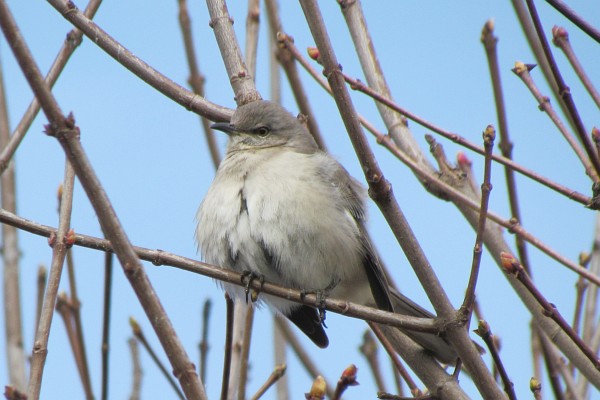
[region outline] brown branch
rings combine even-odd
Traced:
[[[205,93],[204,87],[205,77],[200,73],[196,56],[195,51],[191,26],[191,22],[187,6],[187,0],[178,0],[179,10],[179,20],[183,38],[186,57],[190,73],[188,82],[194,93],[204,97]],[[210,128],[209,120],[201,115],[200,120],[205,136],[206,141],[213,164],[216,169],[220,163],[220,155],[214,133]]]
[[[440,329],[438,321],[434,319],[413,317],[405,315],[388,312],[338,299],[328,298],[321,303],[314,294],[306,294],[301,291],[266,282],[262,286],[257,282],[252,281],[250,285],[251,289],[270,294],[291,301],[316,307],[323,305],[326,310],[354,318],[371,321],[396,327],[421,332],[439,333]],[[242,275],[236,272],[177,255],[161,250],[155,250],[134,246],[133,249],[140,259],[151,262],[155,265],[165,265],[177,268],[243,287]],[[42,236],[49,237],[55,234],[55,228],[24,219],[0,209],[0,222],[14,225],[25,231]],[[73,244],[91,249],[108,252],[113,252],[113,246],[109,240],[79,234],[75,234],[73,238]]]
[[[306,121],[307,127],[321,150],[327,150],[326,145],[306,93],[304,86],[301,81],[295,59],[286,46],[277,45],[275,52],[275,56],[284,70],[296,102],[301,113],[308,117]],[[271,34],[271,39],[276,41],[276,43],[280,44],[279,36],[283,34],[283,28],[280,20],[276,2],[275,0],[265,0],[266,9],[269,19],[269,23]],[[286,36],[290,41],[292,39]]]
[[[128,400],[140,400],[141,383],[142,375],[143,375],[140,361],[139,356],[139,352],[137,344],[137,340],[133,337],[128,339],[128,340],[132,361],[133,368],[132,369],[132,389]]]
[[[200,377],[203,382],[207,381],[206,380],[207,362],[207,358],[209,347],[208,338],[210,315],[212,305],[212,301],[210,299],[206,299],[204,303],[202,315],[202,337],[201,341],[199,345],[200,355],[200,362],[199,367]]]
[[[179,378],[182,387],[187,396],[196,399],[204,399],[206,395],[193,366],[180,342],[129,241],[79,141],[79,130],[75,126],[73,118],[65,118],[54,97],[45,82],[4,1],[0,1],[0,23],[5,36],[21,68],[49,121],[46,132],[58,140],[66,154],[95,211],[103,231],[112,244],[126,275],[129,280],[158,336],[173,367],[174,374]],[[34,355],[41,354],[38,364],[35,378],[30,381],[31,392],[35,400],[39,395],[39,387],[41,376],[41,368],[46,350],[43,342],[36,339]],[[56,243],[59,250],[55,247],[55,256],[56,265],[62,265],[63,238],[66,227],[60,227]],[[40,323],[40,331],[45,338],[48,333],[43,333],[49,326],[49,321]],[[49,302],[55,297],[55,289],[46,291]],[[66,200],[60,206],[65,207]]]
[[[312,360],[292,330],[291,330],[287,321],[280,317],[275,317],[275,323],[278,328],[294,351],[303,366],[310,376],[315,379],[322,375],[318,368]],[[327,396],[331,399],[334,394],[333,390],[326,386]]]
[[[517,260],[509,254],[503,254],[503,266],[506,272],[515,276],[527,289],[532,294],[542,307],[545,315],[555,321],[560,327],[571,339],[589,359],[596,369],[600,369],[600,360],[597,356],[581,339],[573,330],[558,311],[554,305],[547,301],[525,272],[523,268]]]
[[[76,329],[74,322],[74,306],[65,292],[63,292],[58,294],[56,304],[56,310],[62,318],[67,334],[67,335],[75,361],[84,391],[86,399],[93,399],[94,397],[91,388],[86,387],[86,383],[85,380],[90,378],[85,376],[86,371],[85,370],[82,350],[81,345],[78,340]]]
[[[377,355],[377,344],[369,330],[367,330],[363,335],[363,343],[360,345],[359,350],[364,356],[371,370],[378,391],[387,391],[385,385],[381,372],[381,367],[380,367]]]
[[[8,373],[9,385],[17,392],[25,390],[27,385],[25,358],[21,309],[20,272],[19,260],[20,254],[17,230],[11,226],[2,225],[2,232],[3,290],[3,304],[5,332],[6,362]],[[11,212],[16,212],[16,187],[15,162],[8,163],[8,158],[5,164],[8,170],[0,169],[0,203],[1,207]],[[5,148],[14,136],[10,137],[10,127],[3,72],[0,64],[0,147]]]
[[[573,123],[577,135],[584,148],[586,153],[593,168],[593,174],[589,176],[598,184],[600,171],[600,157],[592,145],[591,141],[586,132],[582,121],[572,97],[569,88],[564,81],[562,76],[550,49],[548,42],[544,34],[542,25],[533,0],[526,0],[527,5],[537,34],[543,49],[545,57],[548,61],[559,96],[565,104],[567,110],[567,114]]]
[[[596,41],[600,44],[600,31],[595,28],[576,13],[566,4],[560,0],[546,0],[547,4],[548,3],[587,34]]]
[[[40,105],[36,98],[34,98],[27,109],[14,131],[8,143],[2,145],[2,152],[0,155],[0,174],[4,173],[5,170],[21,142],[40,110]],[[66,36],[65,41],[46,76],[45,80],[50,87],[53,87],[64,67],[77,47],[81,44],[83,35],[81,31],[77,29],[72,29]],[[84,12],[85,17],[92,19],[101,3],[101,0],[90,0]]]
[[[226,329],[224,357],[220,400],[228,400],[228,390],[230,381],[231,363],[231,359],[233,343],[234,308],[234,302],[229,295],[225,292],[226,310]]]
[[[72,206],[75,173],[71,163],[67,160],[65,168],[62,196],[60,203],[59,227],[55,237],[50,237],[49,242],[53,250],[49,277],[43,302],[42,310],[33,348],[28,389],[28,394],[33,400],[37,400],[40,395],[43,371],[48,350],[48,341],[64,262],[68,248],[72,246],[73,231],[69,231],[70,225]],[[0,19],[3,30],[7,29],[5,24],[10,23],[3,18],[10,17],[8,10],[3,8],[4,3],[0,1]],[[74,355],[77,353],[74,347]]]
[[[286,371],[286,364],[282,364],[276,366],[273,371],[265,382],[251,398],[251,400],[257,400],[274,384],[279,381],[280,378],[283,377]]]
[[[254,318],[254,307],[248,307],[244,323],[243,334],[240,358],[240,372],[238,384],[238,400],[246,400],[246,388],[248,377],[249,361],[250,345],[251,347],[252,330]]]
[[[142,344],[142,345],[146,350],[157,367],[158,367],[162,374],[174,391],[178,398],[183,400],[185,399],[184,395],[181,391],[176,382],[163,364],[158,357],[156,353],[146,339],[141,327],[133,317],[129,317],[129,322],[133,333],[138,342]]]
[[[44,294],[46,286],[47,280],[47,271],[46,267],[42,264],[40,264],[37,275],[36,288],[37,288],[36,293],[36,319],[35,323],[34,332],[37,332],[39,326],[39,322],[41,315],[43,303]]]
[[[497,45],[498,39],[494,35],[494,25],[491,19],[484,26],[482,33],[481,40],[484,46],[490,72],[494,95],[500,140],[498,146],[503,156],[508,160],[512,160],[512,156],[513,144],[510,139],[509,134],[508,125],[500,72],[497,50]],[[511,213],[511,217],[522,223],[522,219],[519,205],[515,175],[514,170],[505,165],[504,171]],[[526,270],[530,273],[529,260],[526,243],[521,236],[517,235],[515,237],[517,253]],[[589,198],[585,204],[592,203]]]
[[[384,334],[378,325],[369,323],[369,325],[388,354],[396,370],[404,381],[406,382],[412,395],[415,396],[421,396],[422,393],[400,360],[396,351],[388,339]]]
[[[66,2],[62,0],[47,0],[62,16],[79,29],[96,45],[118,62],[145,82],[166,96],[187,109],[213,121],[228,121],[232,114],[232,110],[219,106],[184,88],[157,71],[127,49],[81,13],[72,2]]]
[[[485,229],[490,193],[492,189],[491,178],[491,155],[493,151],[493,147],[495,138],[495,129],[489,124],[483,134],[484,147],[486,151],[484,167],[484,179],[481,188],[481,203],[479,215],[479,220],[476,232],[476,238],[473,253],[473,257],[470,276],[464,300],[461,309],[465,314],[468,326],[473,309],[476,287],[480,268],[483,245],[483,236]]]
[[[256,81],[256,67],[258,44],[260,21],[260,4],[259,0],[248,0],[248,10],[246,19],[245,52],[245,63],[253,80]]]
[[[102,357],[101,398],[104,400],[108,399],[109,366],[110,342],[110,321],[112,297],[113,254],[106,251],[104,259],[104,283],[103,306],[102,340],[102,345],[101,349]],[[135,370],[135,363],[134,365],[134,372]]]
[[[359,384],[356,379],[357,371],[356,365],[352,364],[344,370],[337,383],[335,391],[332,400],[339,400],[346,389],[351,386],[355,386]]]
[[[516,395],[514,391],[514,386],[508,375],[499,355],[499,353],[494,343],[493,337],[489,325],[486,321],[480,320],[478,327],[475,331],[484,341],[488,348],[500,375],[504,385],[504,389],[509,399],[516,400]]]
[[[595,171],[588,157],[579,144],[571,134],[561,120],[558,114],[550,104],[550,99],[542,94],[533,80],[529,72],[536,65],[530,65],[520,62],[516,62],[512,71],[520,78],[530,91],[538,102],[540,110],[544,111],[555,125],[578,157],[583,165],[586,173],[594,182],[598,181],[597,171]]]
[[[596,89],[574,52],[569,40],[569,35],[565,28],[556,26],[554,26],[552,30],[553,38],[553,43],[562,50],[582,83],[598,107],[600,107],[600,94]]]
[[[87,357],[80,312],[81,306],[77,293],[74,263],[72,253],[72,249],[68,249],[66,256],[66,261],[69,280],[70,294],[69,303],[71,310],[81,360],[81,377],[85,393],[87,399],[93,399],[94,397],[90,377]]]
[[[232,88],[235,94],[235,100],[238,106],[257,100],[262,99],[256,88],[253,79],[246,66],[243,60],[236,36],[232,26],[234,21],[229,14],[224,0],[206,0],[210,18],[209,25],[213,28],[214,34],[221,53]]]
[[[362,92],[385,104],[389,107],[401,113],[409,119],[455,143],[479,154],[484,155],[485,149],[471,142],[458,134],[448,131],[431,123],[382,96],[358,80],[343,74],[346,81],[353,90],[357,90]],[[521,174],[563,195],[584,205],[588,206],[592,206],[592,199],[565,186],[554,182],[529,169],[524,167],[505,156],[492,155],[492,159]]]

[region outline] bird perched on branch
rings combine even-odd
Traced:
[[[215,123],[212,128],[226,133],[229,137],[226,155],[220,166],[197,215],[198,224],[196,234],[200,250],[206,262],[247,274],[284,286],[312,292],[417,317],[434,317],[429,312],[389,287],[384,271],[366,229],[366,191],[335,159],[319,149],[312,137],[300,121],[280,106],[269,101],[257,101],[238,107],[229,123]],[[318,309],[262,293],[260,299],[289,319],[319,347],[327,347],[328,341]],[[454,363],[457,354],[448,343],[435,334],[404,331],[443,363]],[[225,290],[234,298],[243,298],[244,288],[224,283]]]

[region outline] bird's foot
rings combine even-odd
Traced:
[[[339,281],[332,280],[332,281],[327,287],[323,289],[309,290],[301,290],[301,297],[303,298],[309,294],[314,294],[316,297],[316,307],[319,314],[319,318],[318,322],[327,328],[325,323],[326,315],[325,302],[327,298],[329,293],[339,282]]]
[[[250,293],[250,298],[253,303],[257,301],[260,292],[264,283],[264,276],[260,274],[257,274],[251,271],[243,271],[241,278],[241,282],[244,284],[246,304],[248,304],[248,298]],[[258,280],[260,284],[260,289],[251,289],[251,285],[254,280]]]

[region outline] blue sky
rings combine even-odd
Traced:
[[[362,4],[378,55],[397,103],[440,126],[480,143],[482,129],[497,122],[485,54],[479,39],[484,21],[494,17],[510,133],[515,146],[513,156],[518,162],[587,195],[591,185],[577,159],[519,79],[510,72],[515,61],[534,62],[509,2],[409,2],[379,1]],[[73,111],[82,133],[82,143],[131,241],[138,246],[162,249],[189,257],[197,257],[194,236],[196,210],[215,174],[196,116],[149,87],[85,38],[53,90],[64,112]],[[454,207],[427,194],[408,169],[370,138],[371,144],[401,206],[455,306],[461,303],[469,272],[475,234]],[[185,86],[188,73],[177,18],[177,1],[147,3],[134,0],[101,6],[95,21],[128,49],[173,80]],[[174,269],[144,265],[191,359],[197,360],[202,302],[207,298],[213,299],[207,391],[211,399],[219,394],[225,319],[222,293],[213,280]],[[528,396],[528,382],[533,373],[529,353],[529,315],[497,267],[484,252],[477,296],[493,331],[502,338],[504,360],[518,395]],[[573,261],[581,251],[589,250],[593,240],[595,213],[520,176],[518,180],[524,227]],[[45,118],[39,115],[16,155],[18,212],[23,217],[56,227],[56,191],[64,172],[64,154],[56,141],[42,134]],[[374,398],[375,390],[368,367],[358,351],[365,323],[329,313],[328,318],[330,348],[321,351],[305,340],[306,348],[332,384],[350,362],[358,365],[360,386],[349,389],[346,398]],[[114,277],[111,346],[110,398],[123,398],[129,394],[131,364],[126,341],[129,336],[128,316],[136,317],[157,349],[158,343],[126,279],[117,266]],[[94,392],[100,393],[100,348],[103,281],[103,253],[75,247],[74,254]],[[71,26],[45,2],[9,2],[10,7],[42,71],[47,71]],[[189,3],[200,67],[206,78],[207,99],[232,108],[235,104],[203,2]],[[83,398],[83,394],[61,320],[53,323],[41,398]],[[330,152],[357,178],[364,180],[334,103],[304,72],[302,77]],[[50,264],[51,250],[43,238],[20,232],[22,304],[26,349],[33,343],[35,276],[39,263]],[[388,266],[395,271],[394,279],[405,293],[430,309],[424,293],[377,208],[370,203],[370,231]],[[534,279],[544,294],[571,321],[576,275],[530,247]],[[256,315],[248,394],[255,392],[273,368],[271,312],[263,308]],[[537,2],[546,33],[556,24],[567,27],[573,46],[592,79],[599,84],[598,45],[543,2]],[[348,74],[363,79],[344,20],[336,1],[319,2],[340,62]],[[3,39],[0,48],[12,128],[19,120],[33,96]],[[562,53],[552,47],[588,130],[599,121],[600,113],[573,75]],[[286,1],[281,10],[284,28],[301,50],[314,45],[298,3]],[[72,225],[77,232],[98,236],[102,235],[93,210],[77,182]],[[172,392],[142,351],[144,374],[142,395],[147,398],[172,398]],[[265,99],[269,96],[266,14],[261,23],[257,86]],[[507,218],[508,210],[503,172],[497,164],[492,171],[491,209]],[[288,369],[293,399],[301,399],[312,382],[290,353]],[[352,92],[357,109],[383,131],[384,127],[371,100]],[[244,43],[245,2],[230,2],[239,41]],[[569,4],[589,20],[600,13],[600,4],[578,0]],[[295,114],[298,110],[285,83],[282,103]],[[425,130],[411,122],[411,130],[425,150]],[[483,168],[482,158],[469,153],[479,179]],[[440,139],[452,160],[460,147]],[[545,93],[549,93],[538,68],[531,73]],[[7,383],[6,363],[0,361],[0,382]],[[470,395],[478,397],[467,377],[462,379]],[[5,354],[4,328],[0,330],[0,354]],[[222,149],[226,138],[218,137]],[[67,289],[65,277],[61,290]]]

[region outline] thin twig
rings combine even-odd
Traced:
[[[499,353],[494,343],[493,337],[488,323],[480,319],[478,327],[475,331],[484,341],[488,348],[500,375],[503,383],[505,392],[511,400],[516,400],[516,395],[514,391],[514,386],[508,375],[499,355]]]
[[[315,307],[322,306],[328,311],[359,319],[367,320],[388,325],[420,332],[439,333],[440,328],[436,319],[414,317],[388,312],[338,299],[328,298],[321,303],[314,294],[306,294],[301,291],[266,282],[262,286],[257,282],[252,281],[250,285],[251,289],[256,290],[295,302]],[[166,265],[202,275],[225,282],[243,286],[240,274],[231,270],[211,265],[161,250],[155,250],[134,246],[133,250],[141,259],[151,262],[155,265]],[[13,225],[24,231],[47,237],[55,235],[56,229],[51,227],[18,217],[0,208],[0,222]],[[101,251],[114,251],[111,242],[107,240],[85,235],[75,234],[73,238],[73,244]]]
[[[141,327],[133,317],[129,317],[129,322],[133,333],[138,342],[142,344],[142,345],[146,350],[157,367],[158,367],[162,374],[174,391],[178,398],[184,400],[186,398],[173,378],[162,362],[161,362],[156,353],[146,339]]]
[[[418,396],[422,395],[422,393],[402,363],[392,345],[385,335],[384,335],[379,326],[375,324],[369,323],[370,328],[371,328],[386,351],[390,357],[396,370],[407,384],[412,395],[414,396]]]
[[[490,193],[492,189],[491,178],[491,155],[493,151],[493,147],[495,138],[495,130],[492,125],[488,125],[483,134],[484,147],[486,151],[484,167],[484,179],[481,188],[481,204],[474,248],[473,253],[473,257],[468,285],[461,309],[465,314],[467,327],[469,324],[470,318],[472,313],[478,276],[480,268],[483,245],[483,237],[487,215]]]
[[[225,344],[221,390],[220,400],[228,400],[228,391],[230,378],[231,364],[231,358],[233,343],[233,332],[234,310],[234,302],[229,295],[225,292],[226,310],[226,329]]]
[[[542,307],[545,315],[555,321],[588,358],[597,369],[600,369],[600,360],[595,353],[589,347],[573,330],[558,311],[554,305],[547,301],[524,271],[523,267],[520,264],[512,255],[504,253],[503,256],[503,266],[506,272],[515,276],[530,292],[536,299]]]
[[[556,400],[564,400],[563,392],[560,384],[559,377],[559,372],[557,362],[558,361],[551,346],[552,346],[550,342],[545,333],[539,331],[539,329],[533,328],[538,331],[539,340],[543,354],[543,357],[553,393]]]
[[[46,286],[47,280],[47,271],[46,267],[42,264],[40,264],[37,275],[36,286],[37,287],[36,294],[36,314],[35,327],[34,332],[37,332],[39,325],[40,318],[42,310],[44,294]]]
[[[342,72],[345,80],[353,90],[357,90],[370,96],[420,125],[450,140],[455,143],[484,156],[485,151],[482,147],[475,144],[455,133],[446,130],[433,124],[391,101],[367,86],[358,80],[353,78]],[[526,168],[503,156],[493,155],[493,160],[500,163],[517,172],[565,196],[570,199],[592,208],[600,207],[600,204],[595,206],[594,205],[591,198],[569,188],[549,180],[535,172]],[[294,57],[317,82],[321,86],[331,95],[331,90],[326,81],[322,78],[320,73],[315,70],[302,55],[291,41],[287,35],[282,34],[278,35],[279,43],[287,47]],[[361,124],[366,127],[369,131],[374,132],[369,127],[366,120],[361,119]],[[418,164],[413,162],[413,166]],[[386,144],[380,141],[380,144]],[[394,141],[393,146],[396,146]]]
[[[229,14],[224,0],[206,0],[207,5],[210,17],[209,25],[213,28],[216,40],[220,50],[231,85],[235,95],[235,100],[238,106],[257,100],[262,99],[256,88],[253,79],[246,66],[243,60],[236,36],[232,26],[234,21]]]
[[[6,144],[2,144],[2,152],[0,155],[0,175],[4,172],[9,162],[13,157],[15,152],[40,110],[40,105],[36,98],[34,97],[20,121],[11,136],[10,141]],[[50,87],[53,87],[63,69],[73,53],[82,41],[82,32],[77,29],[72,29],[66,36],[65,41],[46,76],[45,80]],[[101,3],[101,0],[90,0],[83,13],[87,18],[92,19]]]
[[[219,106],[184,88],[171,80],[150,66],[119,43],[96,24],[84,16],[75,6],[73,2],[65,2],[61,0],[47,0],[61,15],[85,34],[94,44],[98,46],[119,63],[158,91],[189,110],[214,121],[228,121],[232,115],[232,110]]]
[[[187,0],[178,0],[179,8],[179,20],[183,38],[186,56],[190,73],[188,81],[194,93],[204,97],[205,93],[204,87],[205,79],[204,75],[200,73],[194,46],[193,37],[191,27],[191,20],[188,11],[187,4]],[[200,116],[200,121],[205,135],[206,141],[213,164],[216,169],[220,163],[220,155],[214,133],[210,128],[209,122],[207,118]]]
[[[359,384],[356,379],[357,371],[357,367],[353,364],[352,364],[344,370],[337,383],[335,391],[332,400],[339,400],[346,389],[351,386],[355,386]]]
[[[360,351],[364,356],[368,363],[374,378],[376,386],[378,391],[382,391],[386,392],[387,390],[384,383],[377,355],[377,344],[369,330],[367,330],[363,335],[363,342],[359,348]]]
[[[59,217],[59,228],[54,238],[50,237],[49,242],[53,249],[52,259],[47,287],[44,298],[40,320],[36,334],[32,355],[28,393],[33,400],[37,400],[40,394],[43,371],[48,350],[47,348],[51,325],[64,261],[68,248],[72,246],[73,232],[69,231],[70,225],[74,183],[75,173],[71,164],[67,159],[66,163]],[[5,30],[4,18],[6,14],[2,11],[2,26]]]
[[[580,16],[576,13],[566,4],[562,1],[558,0],[546,0],[549,4],[562,14],[592,38],[600,44],[600,31],[587,22]]]
[[[69,342],[74,358],[80,378],[83,385],[83,373],[81,351],[79,347],[73,322],[73,309],[69,299],[65,291],[58,294],[56,302],[56,310],[61,317],[63,321]],[[85,386],[84,391],[85,393]]]
[[[9,385],[18,392],[26,389],[27,384],[21,308],[20,271],[19,261],[20,255],[18,236],[16,227],[2,225],[3,297],[4,322],[5,326],[6,364],[8,371]],[[0,206],[10,212],[16,212],[16,189],[15,160],[9,163],[7,158],[6,165],[7,170],[0,170]],[[0,64],[0,148],[5,148],[14,136],[10,137],[10,127],[2,67]]]
[[[245,63],[251,76],[256,83],[256,67],[258,44],[260,21],[260,0],[248,0],[248,8],[246,20],[245,51]]]
[[[482,30],[481,41],[484,46],[490,72],[494,95],[500,140],[498,146],[503,156],[507,159],[512,160],[512,156],[513,144],[509,136],[507,117],[501,80],[501,76],[497,52],[497,46],[498,38],[494,36],[494,25],[491,19],[484,26]],[[516,182],[514,170],[505,165],[504,171],[511,213],[511,217],[522,223],[522,220],[518,198]],[[515,237],[517,252],[520,260],[522,260],[524,268],[530,273],[529,260],[526,243],[521,236],[517,235]]]
[[[530,65],[520,62],[516,62],[515,66],[512,70],[523,82],[527,87],[538,102],[540,110],[545,112],[563,136],[575,153],[584,167],[586,173],[594,182],[598,181],[597,171],[595,171],[587,155],[576,140],[568,130],[558,114],[551,105],[549,97],[543,95],[536,85],[529,72],[536,66]]]
[[[381,211],[410,263],[439,317],[452,319],[455,313],[449,299],[440,283],[391,191],[391,185],[384,177],[362,130],[345,83],[318,5],[316,0],[300,0],[301,6],[318,49],[324,68],[324,73],[334,94],[334,99],[360,163],[369,186],[369,193]],[[460,357],[468,367],[480,392],[491,398],[500,398],[502,395],[464,329],[457,326],[448,328],[446,336],[456,349]],[[456,384],[453,388],[449,388],[446,395],[463,396],[465,392]],[[433,381],[425,382],[430,387],[436,387]]]
[[[69,304],[71,308],[77,342],[81,360],[80,370],[82,382],[87,399],[89,400],[94,398],[91,382],[84,338],[80,312],[81,306],[77,293],[74,263],[72,253],[72,249],[67,249],[66,260],[70,291]]]
[[[301,113],[308,117],[306,121],[307,127],[320,149],[326,150],[326,145],[322,134],[318,125],[307,95],[299,75],[295,59],[290,53],[286,46],[276,46],[275,50],[275,56],[284,70],[296,102]],[[282,23],[279,17],[278,6],[276,0],[265,0],[265,2],[269,23],[271,33],[270,38],[280,44],[279,37],[283,31]],[[289,36],[287,40],[292,40]]]
[[[281,364],[277,365],[266,381],[251,398],[251,400],[257,400],[274,384],[280,380],[280,378],[284,376],[286,369],[286,364]]]
[[[141,366],[137,341],[134,336],[128,339],[128,343],[130,350],[132,362],[132,386],[131,393],[128,400],[140,400],[141,383],[143,372]]]
[[[102,355],[101,398],[104,400],[108,399],[109,367],[110,341],[110,321],[112,297],[113,254],[107,251],[104,258],[104,283],[103,306],[102,344],[101,351]],[[135,370],[135,361],[134,363],[134,372]]]
[[[207,298],[204,303],[202,315],[202,337],[201,341],[199,345],[200,355],[200,368],[199,368],[201,380],[204,382],[206,381],[207,363],[207,359],[209,347],[208,338],[210,315],[212,305],[212,301],[208,298]]]
[[[283,335],[293,350],[303,366],[310,376],[316,379],[317,377],[322,375],[318,368],[312,360],[292,330],[291,330],[287,321],[279,317],[275,317],[275,323],[279,330]],[[332,398],[334,393],[327,385],[327,397]]]
[[[596,89],[574,52],[569,40],[569,35],[565,28],[554,26],[552,30],[553,38],[553,43],[562,50],[582,83],[598,107],[600,107],[600,94]]]
[[[583,306],[584,297],[587,289],[589,285],[587,281],[581,277],[579,277],[575,285],[576,289],[575,310],[573,316],[573,322],[572,326],[574,331],[581,336],[580,328]],[[587,268],[591,259],[590,255],[586,253],[582,253],[579,258],[579,262],[582,267]]]
[[[248,376],[249,361],[250,345],[251,347],[252,330],[254,318],[254,307],[248,307],[245,320],[243,331],[244,332],[242,342],[240,358],[240,372],[238,386],[238,400],[246,400],[246,388]]]
[[[172,325],[126,235],[83,149],[79,140],[79,130],[75,125],[73,117],[65,118],[56,100],[44,80],[4,0],[0,4],[0,22],[4,34],[29,84],[37,98],[49,122],[46,132],[58,140],[74,169],[95,211],[102,229],[113,246],[125,273],[160,340],[185,393],[189,397],[204,399],[206,395],[194,367],[177,336]],[[36,379],[30,380],[32,389],[30,393],[37,393],[33,398],[39,397],[39,383],[42,371],[38,368]],[[57,244],[59,248],[63,247],[64,230],[59,229]],[[46,349],[39,347],[44,343],[36,341],[34,352],[42,351],[44,359]],[[47,290],[48,301],[56,296],[55,290]],[[40,323],[40,331],[49,328],[49,322]],[[60,206],[64,207],[65,200]],[[50,283],[52,281],[52,269]]]
[[[548,42],[544,34],[543,28],[533,0],[526,0],[527,5],[537,34],[542,46],[545,56],[548,61],[559,95],[566,107],[567,113],[574,125],[575,131],[579,139],[582,144],[593,168],[594,173],[590,176],[595,183],[598,183],[600,171],[600,157],[593,147],[590,139],[587,134],[582,121],[572,97],[569,88],[564,81],[550,49]]]

